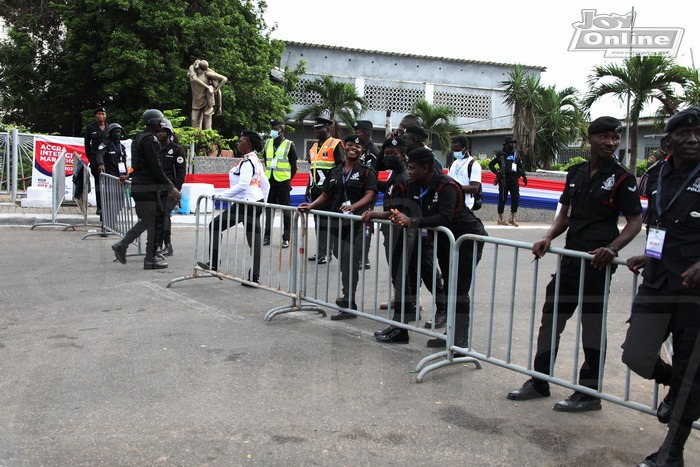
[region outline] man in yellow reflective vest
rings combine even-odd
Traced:
[[[271,127],[270,136],[265,145],[265,159],[266,175],[270,183],[270,189],[267,202],[273,204],[291,206],[291,180],[297,172],[297,154],[294,143],[290,140],[285,138],[285,122],[281,120],[271,120]],[[291,211],[283,211],[283,230],[281,248],[288,248],[290,244]],[[270,245],[272,225],[275,213],[272,209],[267,208],[263,245]]]
[[[315,120],[314,131],[318,140],[311,148],[309,152],[310,171],[309,184],[306,191],[306,202],[312,202],[323,193],[323,185],[329,172],[334,166],[343,162],[344,158],[344,149],[342,140],[330,137],[330,132],[333,122],[325,118],[317,117]],[[329,249],[328,240],[328,230],[329,218],[322,216],[315,216],[318,247],[316,255],[309,257],[309,261],[325,264],[330,261],[332,249]]]

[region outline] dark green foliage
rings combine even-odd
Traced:
[[[37,131],[79,134],[86,123],[92,119],[92,109],[101,104],[107,107],[109,120],[119,122],[129,131],[139,126],[139,116],[147,108],[184,108],[183,113],[189,117],[191,100],[187,69],[197,59],[207,60],[212,69],[230,79],[223,88],[223,115],[213,117],[214,130],[229,138],[243,129],[266,130],[270,117],[278,118],[288,112],[290,102],[284,88],[290,83],[276,84],[270,80],[270,70],[279,64],[283,43],[271,39],[262,15],[266,6],[264,2],[172,0],[166,1],[120,0],[73,0],[66,2],[36,0],[12,3],[31,12],[33,3],[41,4],[41,13],[11,16],[12,41],[0,46],[0,106],[9,113],[4,120],[26,125]],[[293,82],[299,73],[287,72],[286,77]]]

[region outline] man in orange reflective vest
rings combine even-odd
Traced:
[[[318,140],[309,151],[310,172],[309,183],[306,190],[306,202],[314,202],[323,192],[323,184],[331,169],[344,161],[344,148],[342,140],[329,136],[333,121],[318,116],[315,120],[314,131]],[[316,255],[309,257],[309,261],[325,264],[331,260],[331,251],[328,244],[328,218],[323,216],[315,216],[318,249]]]

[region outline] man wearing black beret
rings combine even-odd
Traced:
[[[573,166],[569,170],[563,192],[560,198],[561,208],[544,238],[533,245],[532,252],[538,260],[549,250],[552,240],[567,231],[565,248],[585,252],[594,256],[591,261],[586,261],[583,282],[583,292],[579,290],[581,267],[581,259],[562,256],[559,277],[559,296],[554,295],[558,278],[553,278],[547,286],[534,362],[534,370],[545,375],[554,375],[550,362],[556,358],[561,334],[578,305],[580,291],[583,298],[581,306],[582,343],[585,359],[579,373],[579,384],[598,391],[601,371],[601,357],[605,357],[605,346],[601,347],[601,337],[605,324],[603,320],[604,296],[609,287],[606,277],[606,267],[618,256],[618,252],[632,240],[641,229],[641,205],[635,178],[613,157],[620,143],[621,123],[613,117],[600,117],[589,124],[588,139],[591,150],[590,160]],[[579,412],[602,409],[598,398],[576,391],[571,396],[555,404],[554,411]],[[519,389],[509,392],[508,399],[519,401],[550,396],[549,383],[541,379],[531,378]],[[620,211],[625,216],[626,224],[621,233],[617,228]],[[555,318],[556,322],[555,342],[553,349],[551,344]]]
[[[640,466],[683,465],[683,451],[693,422],[700,417],[700,346],[697,339],[700,334],[700,108],[689,108],[669,118],[665,128],[671,155],[649,170],[648,189],[649,226],[645,254],[630,258],[626,264],[637,275],[642,268],[643,282],[639,288],[632,307],[629,327],[623,347],[622,361],[640,376],[670,387],[668,393],[658,407],[657,416],[660,422],[669,424],[667,436],[658,451],[647,457]],[[669,335],[673,335],[673,364],[666,363],[659,355],[662,344]]]
[[[438,231],[426,229],[442,226],[450,230],[456,239],[465,234],[488,235],[482,223],[465,205],[463,192],[460,185],[450,177],[435,170],[433,152],[427,148],[419,148],[408,153],[408,172],[410,180],[408,187],[408,194],[413,203],[412,213],[408,215],[400,211],[392,212],[390,219],[396,225],[407,228],[417,228],[427,250],[432,254],[433,247],[437,244],[437,257],[441,272],[446,273],[451,270],[452,252],[447,235]],[[464,348],[468,347],[469,309],[470,305],[469,290],[471,285],[474,248],[473,241],[466,241],[461,244],[459,252],[459,263],[457,267],[456,292],[455,345]],[[445,339],[434,339],[428,342],[429,347],[445,346]],[[484,243],[478,242],[477,247],[477,264],[480,259]],[[444,274],[445,290],[449,290],[449,274]],[[417,277],[415,273],[409,272],[409,277]]]
[[[101,208],[101,196],[99,179],[100,175],[100,171],[99,166],[96,162],[97,151],[100,144],[108,140],[108,136],[107,127],[108,127],[106,109],[101,106],[94,110],[95,121],[87,125],[84,135],[84,144],[85,152],[89,162],[89,167],[95,182],[95,192],[97,209],[97,213],[102,221]]]

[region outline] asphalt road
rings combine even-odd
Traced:
[[[130,258],[126,266],[114,262],[110,245],[115,239],[95,237],[81,241],[82,232],[0,226],[2,242],[0,349],[0,465],[110,465],[596,465],[603,466],[634,465],[659,446],[666,431],[654,417],[604,401],[602,411],[579,414],[554,413],[552,405],[571,392],[554,386],[551,398],[518,403],[506,400],[506,392],[523,384],[524,376],[486,363],[480,371],[469,365],[453,365],[430,374],[418,385],[412,372],[419,360],[430,353],[425,346],[426,336],[413,334],[408,345],[377,344],[371,332],[382,327],[367,318],[336,323],[311,312],[288,313],[265,323],[264,312],[289,300],[266,290],[241,287],[238,283],[210,278],[192,280],[165,287],[170,279],[192,272],[193,228],[181,225],[174,230],[175,253],[166,271],[144,271],[139,258]],[[615,374],[627,305],[616,288],[613,292],[618,307],[610,333],[609,365]],[[489,229],[493,235],[534,242],[544,233],[541,228]],[[530,291],[526,271],[519,276],[517,308],[527,310]],[[700,443],[694,431],[685,449],[688,466],[700,461]],[[512,260],[501,258],[498,279],[510,289]],[[485,254],[478,284],[490,282],[493,257]],[[475,322],[475,346],[483,336],[481,322]],[[623,254],[642,249],[639,237]],[[502,329],[508,313],[502,313],[494,328]]]

